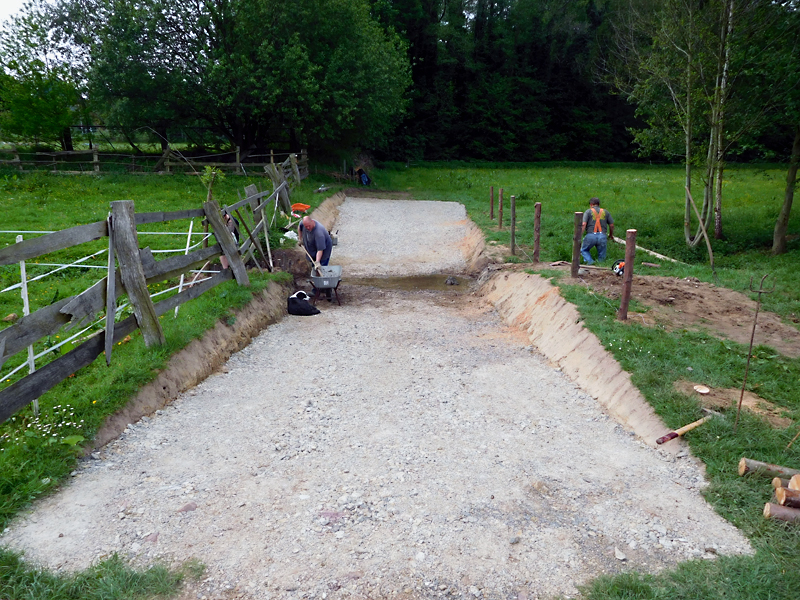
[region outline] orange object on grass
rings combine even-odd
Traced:
[[[307,211],[310,207],[311,206],[306,204],[300,203],[295,203],[291,205],[291,208],[293,212],[303,212]]]

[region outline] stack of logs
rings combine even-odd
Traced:
[[[769,477],[773,477],[772,484],[774,491],[774,502],[766,503],[763,513],[766,518],[800,523],[800,470],[754,460],[742,457],[738,468],[740,477],[750,473]]]

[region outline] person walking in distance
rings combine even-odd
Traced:
[[[600,200],[594,196],[590,201],[590,208],[584,212],[582,219],[582,232],[584,236],[581,248],[581,254],[585,263],[589,265],[594,263],[590,251],[593,247],[597,247],[597,262],[605,260],[607,252],[607,239],[613,239],[614,225],[613,218],[607,210],[600,207]]]

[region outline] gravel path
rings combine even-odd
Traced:
[[[632,569],[652,571],[688,558],[751,551],[747,541],[701,499],[702,476],[691,458],[671,458],[644,446],[607,417],[594,401],[533,351],[523,334],[506,328],[480,299],[465,292],[396,292],[351,285],[341,307],[324,303],[317,317],[288,317],[270,328],[229,361],[226,372],[215,375],[164,410],[134,426],[79,469],[71,483],[5,532],[2,541],[53,567],[75,570],[115,551],[144,565],[158,558],[181,561],[195,556],[208,566],[207,578],[187,592],[186,598],[321,598],[394,596],[409,597],[533,598],[576,594],[576,586],[601,573]],[[352,234],[341,223],[340,240]]]
[[[334,250],[330,264],[342,265],[344,274],[351,277],[400,276],[425,275],[436,273],[461,273],[467,266],[459,244],[466,234],[467,216],[463,204],[451,202],[384,200],[365,198],[349,198],[340,208],[336,227],[339,231],[339,244]]]

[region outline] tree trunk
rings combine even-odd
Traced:
[[[685,203],[684,232],[686,241],[690,244],[692,240],[690,227],[691,221],[691,204],[689,196],[691,188],[692,160],[692,136],[693,132],[692,91],[692,53],[690,48],[687,54],[686,87],[687,91],[686,96],[685,144]],[[692,22],[691,16],[689,21]]]
[[[793,202],[794,190],[796,186],[798,167],[800,167],[800,125],[798,125],[795,132],[795,136],[787,177],[784,200],[782,207],[774,228],[772,254],[777,255],[787,252],[787,246],[786,235]]]
[[[63,151],[73,151],[74,149],[71,131],[71,127],[65,127],[62,132],[61,139],[61,146]]]
[[[741,477],[748,473],[758,474],[758,475],[774,477],[790,478],[796,475],[800,474],[800,470],[747,458],[743,456],[738,463],[738,473]]]

